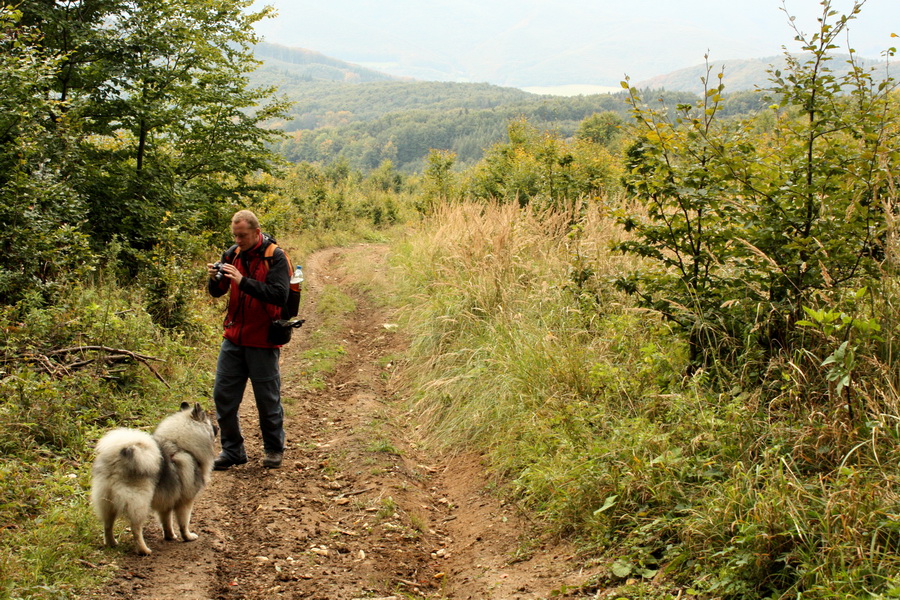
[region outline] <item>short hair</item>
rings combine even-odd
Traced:
[[[249,210],[240,210],[233,215],[232,220],[232,225],[241,221],[247,222],[251,229],[259,229],[260,227],[259,220],[253,212]]]

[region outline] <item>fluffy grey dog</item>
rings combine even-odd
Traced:
[[[164,419],[152,435],[133,429],[115,429],[104,435],[97,443],[93,469],[91,498],[94,509],[104,527],[105,543],[111,547],[117,544],[113,531],[115,519],[121,515],[130,522],[137,552],[145,555],[152,554],[143,538],[143,527],[154,511],[159,514],[166,540],[174,540],[173,512],[183,541],[192,541],[198,538],[189,528],[194,500],[209,481],[214,458],[217,428],[199,404],[182,403],[180,411]]]

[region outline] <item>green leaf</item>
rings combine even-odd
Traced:
[[[605,499],[604,504],[598,509],[594,511],[594,517],[606,511],[611,508],[615,505],[619,495],[611,495]]]
[[[611,568],[612,573],[617,577],[621,578],[625,578],[632,574],[633,566],[628,562],[621,560],[616,560],[613,564]]]

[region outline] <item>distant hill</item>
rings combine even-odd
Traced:
[[[259,43],[254,48],[254,55],[265,64],[254,74],[253,80],[255,84],[278,85],[308,81],[330,81],[350,83],[361,83],[381,81],[403,81],[409,79],[390,75],[336,59],[314,51],[300,48],[295,48],[269,43]]]
[[[770,85],[768,70],[771,65],[783,71],[786,64],[785,56],[781,55],[764,58],[739,60],[711,61],[712,71],[711,75],[715,77],[724,68],[723,80],[726,91],[732,92],[766,88]],[[639,88],[661,89],[703,94],[701,78],[706,76],[706,66],[702,64],[643,80],[634,84]],[[849,72],[850,68],[847,62],[851,56],[835,54],[830,62],[830,67],[836,75],[840,76]],[[873,69],[877,76],[883,76],[886,62],[868,59],[858,59],[859,65],[866,69]],[[900,68],[900,62],[894,61],[889,65],[892,72]]]
[[[605,94],[567,98],[534,95],[516,89],[480,84],[437,82],[378,82],[355,84],[321,81],[280,87],[281,92],[295,103],[286,122],[271,124],[289,134],[289,138],[278,145],[278,150],[292,162],[328,162],[344,159],[353,167],[365,171],[389,160],[401,171],[421,171],[431,148],[454,151],[460,165],[471,165],[482,157],[484,149],[507,138],[507,125],[512,120],[522,116],[535,126],[556,131],[565,136],[573,136],[580,121],[593,114],[609,110],[620,111],[625,117],[626,107],[623,97]]]
[[[277,143],[277,148],[289,161],[327,163],[342,159],[352,167],[366,171],[389,159],[397,169],[407,172],[421,171],[431,148],[455,152],[459,166],[472,165],[482,157],[485,149],[498,142],[507,141],[507,125],[512,119],[525,118],[536,127],[554,131],[565,137],[573,136],[582,120],[596,113],[611,111],[619,113],[626,122],[630,116],[623,92],[563,97],[533,94],[520,89],[480,83],[460,83],[405,80],[328,57],[320,53],[263,43],[256,48],[256,56],[265,64],[250,76],[250,85],[274,85],[282,95],[294,102],[286,119],[268,124],[288,134],[288,138]],[[668,106],[696,101],[697,95],[690,93],[668,90],[660,94]]]

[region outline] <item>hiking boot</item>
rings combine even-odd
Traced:
[[[261,465],[266,468],[279,468],[282,464],[283,456],[283,452],[279,452],[265,451],[265,457],[261,460]]]
[[[246,456],[236,459],[235,459],[228,455],[222,453],[214,459],[213,466],[214,470],[221,471],[226,470],[233,466],[240,465],[247,463],[247,459]]]

